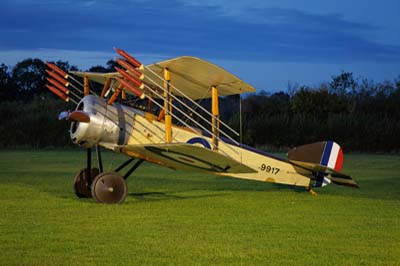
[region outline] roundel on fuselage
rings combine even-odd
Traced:
[[[204,148],[211,149],[211,147],[209,143],[204,139],[199,137],[195,137],[190,139],[186,142],[189,144],[199,144],[203,145]]]

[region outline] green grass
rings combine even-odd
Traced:
[[[227,178],[203,174],[175,171],[147,164],[140,167],[128,181],[129,195],[123,205],[99,205],[88,199],[83,200],[75,197],[72,188],[73,175],[84,165],[85,152],[73,151],[0,151],[0,265],[309,265],[400,265],[400,157],[384,155],[347,155],[344,172],[352,175],[359,182],[361,190],[333,185],[317,190],[319,194],[316,198],[303,190],[266,183]],[[108,169],[114,169],[125,157],[108,153],[104,155]]]

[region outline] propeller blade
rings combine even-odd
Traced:
[[[69,113],[71,112],[67,111],[63,111],[59,114],[58,118],[59,120],[68,119]]]
[[[68,111],[64,111],[60,113],[58,119],[60,120],[64,119],[79,122],[84,123],[88,123],[90,122],[90,118],[89,114],[83,111],[74,111],[72,112]]]
[[[73,111],[75,112],[71,112],[68,117],[69,120],[75,121],[83,123],[88,123],[90,122],[90,118],[89,114],[83,111]]]

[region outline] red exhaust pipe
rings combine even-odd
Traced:
[[[48,67],[56,72],[66,79],[68,78],[68,74],[55,65],[51,63],[46,62],[46,64]]]
[[[129,83],[129,82],[119,78],[116,78],[118,82],[124,86],[124,87],[128,89],[134,94],[141,99],[144,99],[145,97],[144,93],[138,89],[134,87],[134,85]]]
[[[51,76],[53,78],[58,81],[66,87],[70,86],[69,85],[69,82],[63,78],[53,72],[52,72],[48,70],[45,71],[49,74],[47,75]]]
[[[46,78],[49,82],[50,83],[56,87],[56,88],[60,90],[66,94],[69,94],[69,90],[65,87],[61,85],[61,84],[54,80],[50,78]]]
[[[133,57],[123,50],[116,48],[114,48],[119,55],[120,55],[124,58],[135,67],[142,70],[143,68],[144,70],[144,65],[137,60]]]
[[[117,67],[114,68],[124,77],[128,80],[132,82],[135,86],[141,89],[144,89],[144,83],[133,76],[128,74],[127,72]]]
[[[131,72],[141,80],[143,80],[145,75],[132,66],[127,62],[118,58],[116,60],[119,65],[123,67],[130,72]]]
[[[61,92],[61,91],[58,90],[54,87],[50,85],[46,84],[46,87],[55,94],[59,97],[64,101],[67,102],[69,101],[69,97]]]

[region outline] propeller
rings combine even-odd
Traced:
[[[64,119],[78,122],[83,123],[90,123],[90,118],[89,114],[83,111],[74,111],[72,112],[68,111],[64,111],[60,113],[58,117],[59,120],[63,120]]]

